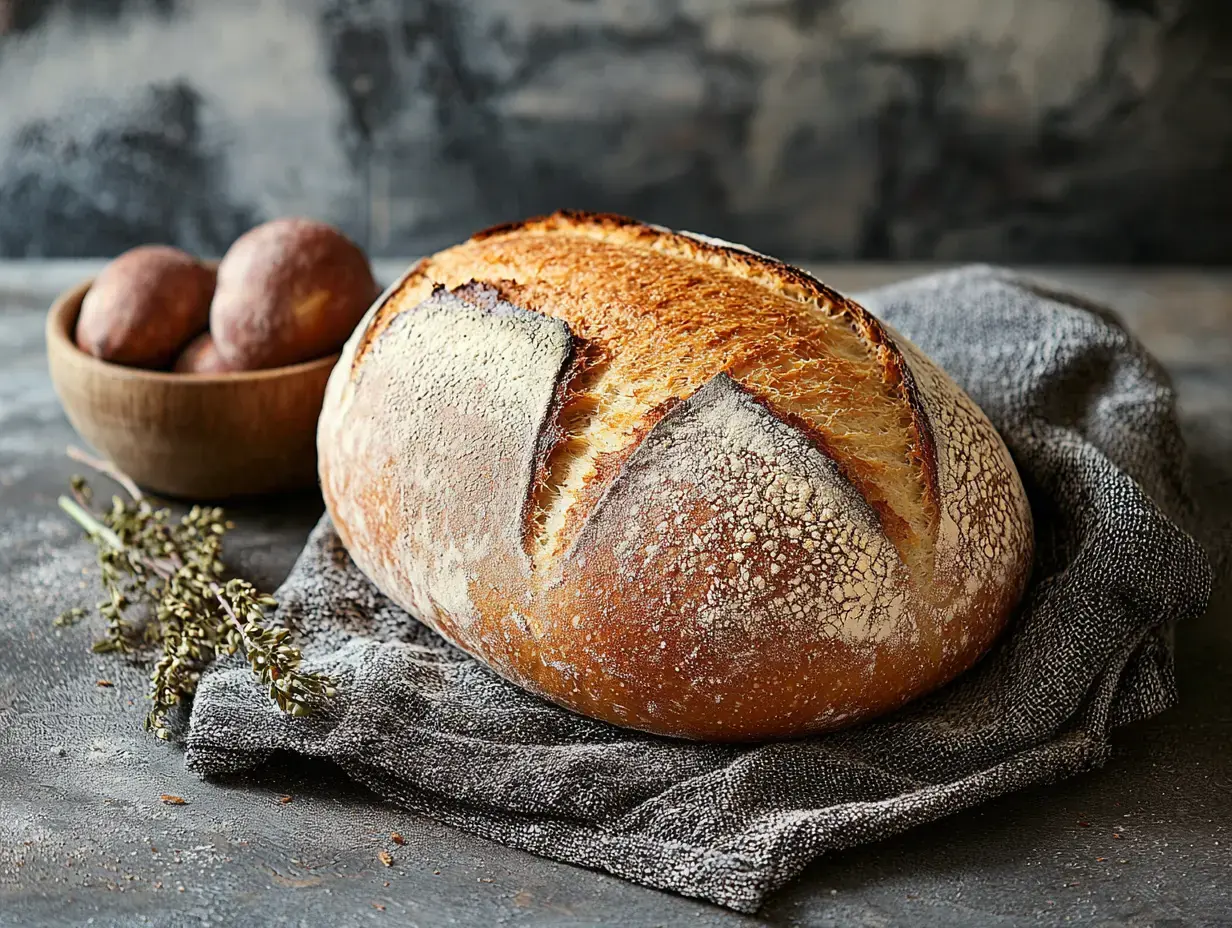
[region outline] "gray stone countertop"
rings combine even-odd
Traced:
[[[336,769],[282,757],[249,777],[205,783],[184,771],[180,750],[142,733],[144,671],[88,649],[100,621],[55,630],[50,622],[62,609],[96,600],[92,550],[56,508],[55,499],[75,469],[62,452],[75,439],[47,379],[42,330],[44,311],[56,293],[95,271],[97,262],[0,263],[0,925],[587,925],[664,926],[729,925],[1232,925],[1232,598],[1226,581],[1232,505],[1232,270],[1047,269],[1039,274],[1113,306],[1175,377],[1192,461],[1192,486],[1220,581],[1209,614],[1176,630],[1180,705],[1162,715],[1118,732],[1114,758],[1104,769],[1058,785],[1026,791],[889,840],[821,859],[754,919],[502,847],[399,810],[347,781]],[[235,506],[229,560],[236,570],[270,589],[281,581],[322,507],[315,493]],[[848,265],[813,268],[830,284],[848,292],[907,276],[919,267]],[[405,262],[379,263],[380,276],[390,280]],[[183,796],[188,804],[169,807],[158,800],[161,793]],[[380,850],[392,851],[393,866],[381,865]]]

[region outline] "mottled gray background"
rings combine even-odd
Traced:
[[[377,254],[413,254],[440,247],[486,225],[563,206],[616,211],[730,238],[787,256],[958,260],[1226,262],[1232,252],[1232,2],[1225,0],[393,0],[0,0],[0,256],[104,256],[155,239],[214,255],[253,222],[281,214],[307,214],[337,223]]]

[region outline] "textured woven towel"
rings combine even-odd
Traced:
[[[279,596],[281,617],[303,630],[307,655],[341,679],[340,693],[328,712],[301,720],[279,714],[240,665],[221,666],[203,679],[190,719],[187,764],[204,776],[258,765],[276,749],[329,757],[374,791],[420,813],[515,847],[750,912],[822,852],[871,841],[1019,788],[1075,774],[1107,759],[1109,728],[1159,712],[1175,700],[1170,641],[1171,622],[1204,610],[1211,578],[1204,552],[1177,524],[1186,517],[1182,448],[1167,376],[1106,311],[989,268],[968,268],[864,294],[859,300],[939,361],[988,413],[1013,452],[1033,504],[1038,548],[1030,590],[1012,629],[978,666],[942,691],[890,717],[852,730],[808,740],[741,747],[681,742],[639,734],[578,717],[509,685],[414,621],[377,592],[353,566],[327,519],[317,527]]]

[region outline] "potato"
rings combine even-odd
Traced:
[[[259,369],[289,365],[322,357],[339,350],[378,293],[368,261],[360,248],[331,226],[304,219],[279,219],[260,225],[239,238],[225,254],[218,270],[218,281],[210,312],[210,328],[220,355],[237,369]]]
[[[135,367],[166,368],[189,340],[206,328],[215,273],[181,250],[167,246],[142,246],[121,254],[103,269],[84,296],[76,325],[75,342],[81,350],[107,361]]]
[[[178,357],[173,367],[173,372],[184,373],[216,374],[231,372],[237,369],[228,363],[218,351],[212,336],[209,332],[204,332],[191,341]]]

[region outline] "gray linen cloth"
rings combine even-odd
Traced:
[[[1172,622],[1204,610],[1212,577],[1203,549],[1185,532],[1184,454],[1168,377],[1107,311],[993,268],[975,267],[918,279],[857,297],[941,364],[983,408],[1005,437],[1028,489],[1036,523],[1037,553],[1030,589],[1011,629],[975,668],[941,691],[881,720],[820,738],[747,746],[692,743],[639,734],[580,717],[506,683],[394,606],[354,567],[326,517],[318,525],[278,595],[279,617],[301,631],[307,656],[341,680],[339,695],[326,711],[302,720],[279,714],[240,664],[221,665],[202,679],[187,733],[187,764],[202,776],[229,774],[265,762],[277,749],[330,758],[363,784],[406,808],[514,847],[751,913],[822,853],[875,840],[1032,784],[1051,782],[1097,766],[1109,758],[1109,729],[1162,711],[1176,699],[1170,643]]]

